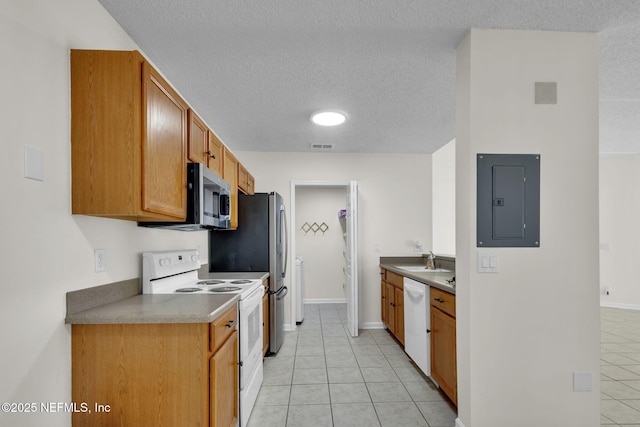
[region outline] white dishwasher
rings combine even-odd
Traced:
[[[430,325],[430,321],[429,286],[405,277],[404,280],[404,309],[405,343],[405,351],[422,371],[425,375],[430,376],[430,338],[428,332]]]

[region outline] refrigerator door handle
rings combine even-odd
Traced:
[[[267,291],[268,295],[275,295],[276,297],[276,299],[281,299],[288,294],[288,288],[285,286],[280,288],[276,291]]]
[[[282,277],[286,277],[286,273],[288,261],[288,231],[286,213],[283,205],[280,209],[281,221],[281,225],[284,230],[285,237],[283,242],[285,249],[283,264],[283,268]]]
[[[288,289],[287,287],[283,287],[282,289],[277,292],[276,293],[276,298],[279,299],[279,300],[284,298],[288,293]]]

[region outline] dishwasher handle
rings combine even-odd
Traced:
[[[425,291],[424,289],[420,289],[420,287],[411,286],[410,284],[406,283],[404,285],[404,289],[408,296],[414,300],[418,300],[424,297],[425,295]]]

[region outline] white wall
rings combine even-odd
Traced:
[[[601,294],[601,305],[617,307],[640,309],[640,278],[637,271],[638,257],[640,253],[640,196],[640,154],[600,157],[600,242],[601,246],[600,259],[600,288],[610,288],[609,295]]]
[[[598,42],[597,34],[482,30],[472,30],[458,48],[456,110],[456,250],[459,416],[465,427],[503,426],[514,425],[523,427],[558,426],[600,426],[598,254]],[[476,153],[541,153],[541,244],[539,248],[497,248],[499,273],[476,273]],[[558,105],[534,105],[534,84],[537,80],[558,82]],[[572,372],[591,372],[593,377],[593,392],[573,392]]]
[[[432,248],[435,253],[442,254],[455,255],[455,165],[455,138],[432,154],[432,173],[433,177],[432,204],[432,214],[433,220],[432,227],[433,243]]]
[[[360,320],[366,326],[380,325],[380,289],[379,256],[415,255],[413,241],[418,240],[423,241],[425,250],[431,247],[431,155],[410,154],[338,154],[316,153],[248,152],[237,152],[242,162],[255,177],[257,192],[277,191],[284,197],[285,205],[290,209],[290,181],[342,181],[357,180],[359,187],[360,232],[361,258],[360,263],[361,295]],[[286,299],[285,324],[290,325],[290,299]],[[374,252],[374,242],[380,242],[381,252]],[[284,280],[288,287],[290,283],[290,275]]]
[[[303,257],[304,300],[309,302],[318,301],[345,301],[346,296],[344,287],[346,282],[344,271],[345,263],[344,252],[346,248],[344,220],[339,220],[338,215],[339,209],[346,209],[346,189],[342,187],[298,187],[295,194],[296,202],[296,222],[295,226],[296,248],[296,256]],[[325,232],[319,231],[315,232],[309,231],[305,233],[302,228],[305,223],[311,225],[315,223],[319,225],[326,224],[328,228]]]
[[[0,80],[2,131],[0,165],[0,191],[3,201],[0,217],[0,331],[2,346],[0,358],[0,402],[70,402],[71,396],[70,326],[64,325],[66,292],[139,276],[141,251],[199,247],[207,260],[207,236],[205,232],[189,233],[138,228],[135,223],[71,215],[69,60],[69,48],[115,49],[130,50],[137,46],[95,0],[22,0],[2,2],[0,9]],[[23,426],[70,426],[70,414],[8,414],[0,412],[0,425]],[[23,179],[23,146],[37,147],[44,152],[44,182]],[[105,248],[107,272],[93,273],[93,251],[97,248]]]

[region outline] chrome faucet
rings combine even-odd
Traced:
[[[436,256],[434,255],[432,251],[429,251],[429,255],[427,257],[427,269],[430,269],[435,270],[436,268],[436,263],[435,265],[436,260]]]

